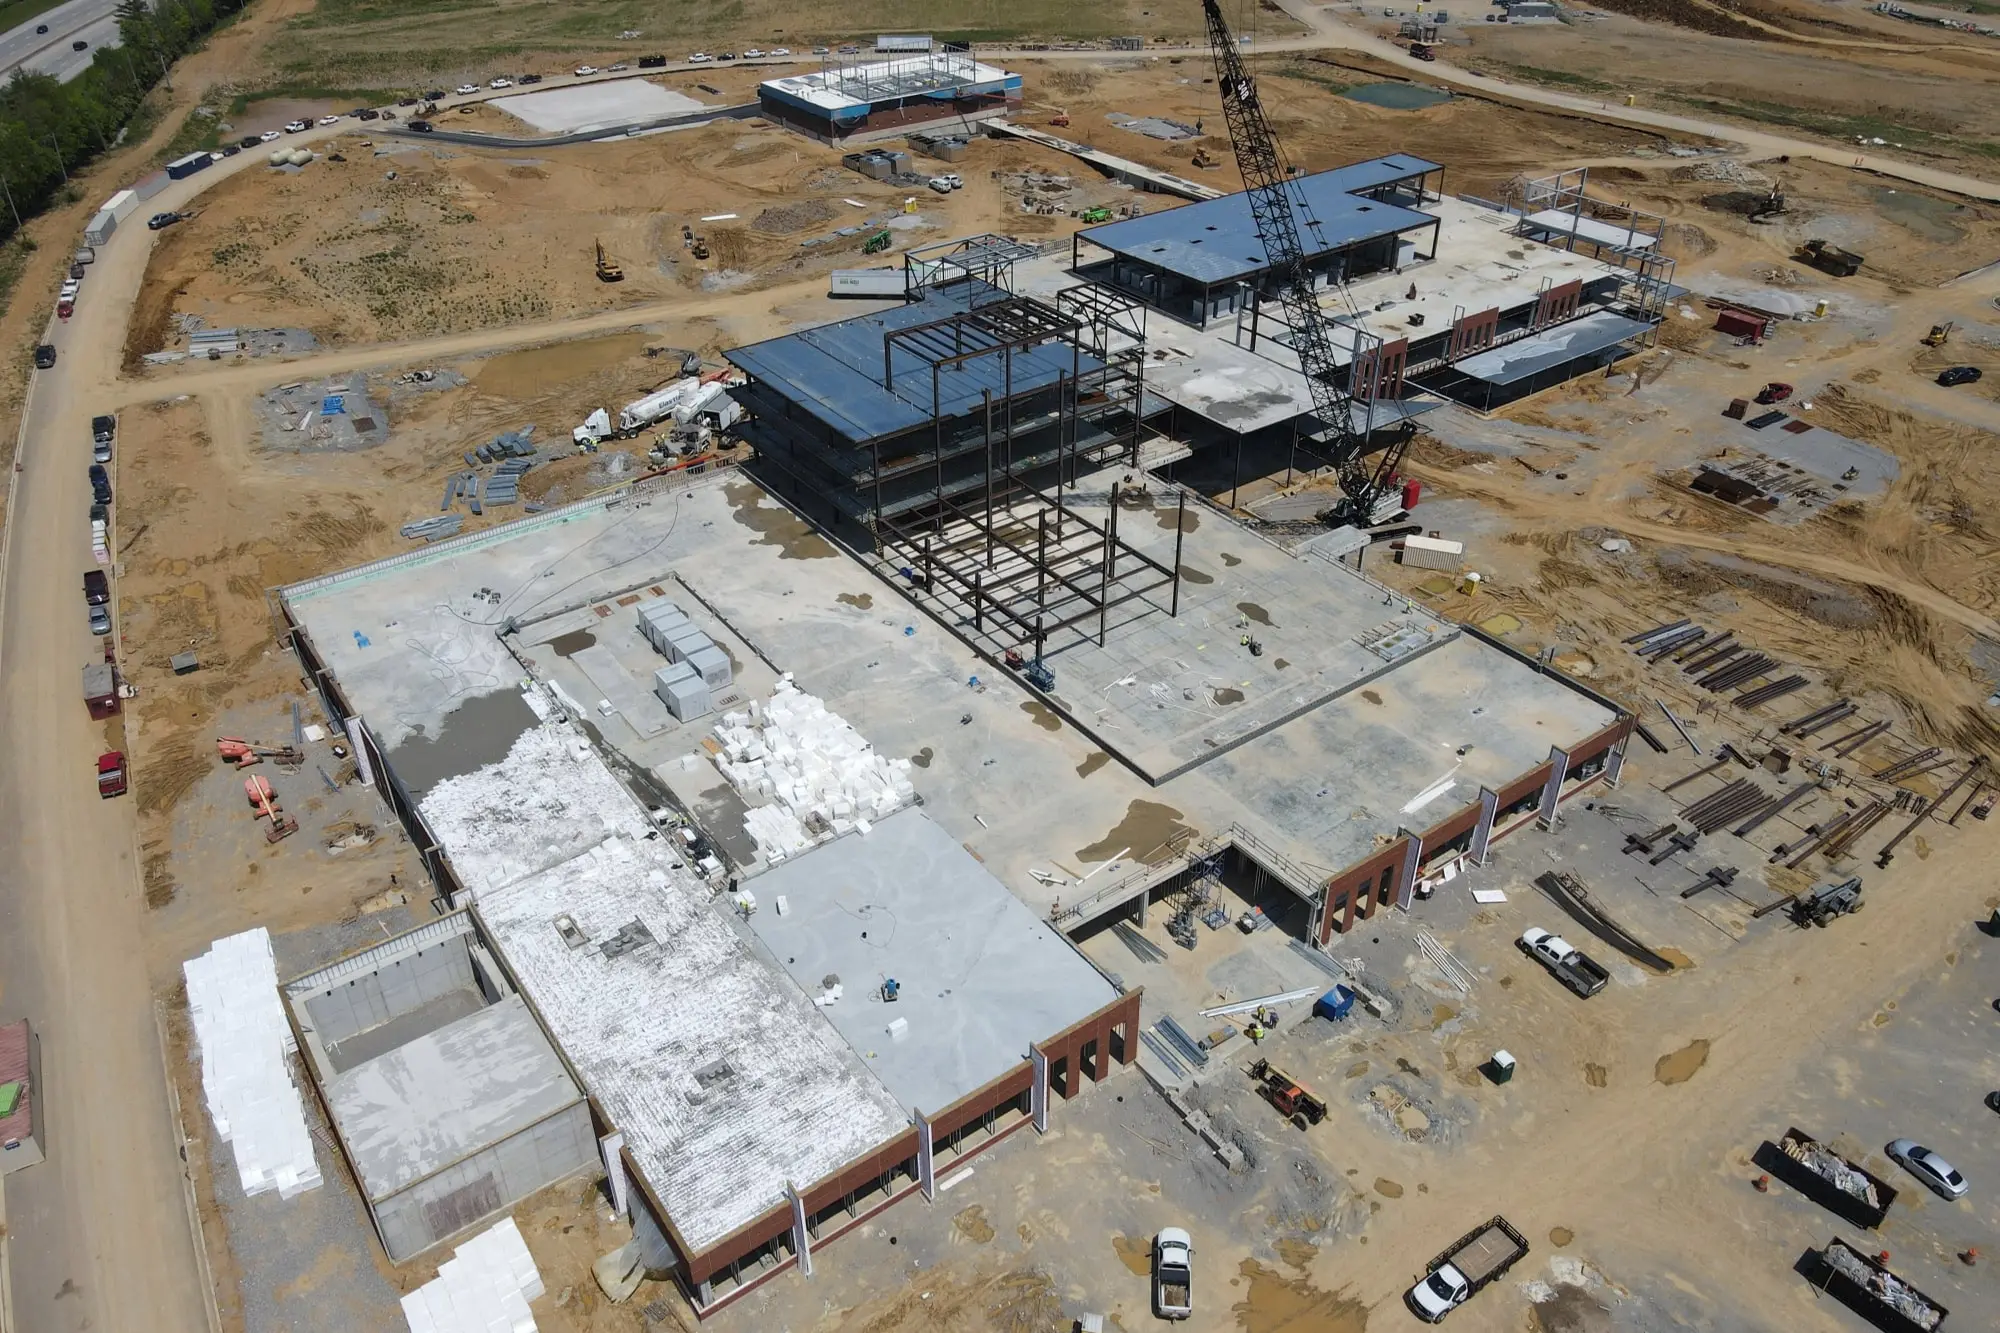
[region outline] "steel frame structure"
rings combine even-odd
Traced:
[[[977,61],[969,45],[962,43],[934,42],[928,50],[912,52],[861,51],[850,55],[830,52],[822,56],[819,74],[826,90],[869,103],[894,100],[977,82]]]
[[[1014,268],[1017,263],[1038,256],[1042,249],[998,234],[984,233],[908,250],[905,255],[906,288],[911,294],[963,279],[973,279],[1006,293],[1015,294]]]
[[[1593,257],[1614,263],[1629,275],[1620,294],[1625,303],[1654,328],[1643,341],[1648,347],[1657,343],[1657,330],[1673,287],[1677,261],[1661,252],[1666,223],[1663,217],[1628,206],[1589,197],[1589,167],[1582,167],[1531,180],[1522,189],[1522,212],[1561,211],[1577,222],[1586,218],[1608,222],[1653,239],[1650,246],[1612,244],[1594,240],[1573,229],[1557,238],[1537,237],[1538,242],[1573,252],[1585,245]]]
[[[899,365],[913,357],[929,369],[936,404],[942,375],[979,358],[1000,357],[1002,393],[986,395],[975,431],[962,433],[956,455],[979,450],[986,463],[978,486],[947,489],[944,476],[946,416],[933,413],[936,489],[921,503],[890,513],[878,500],[884,471],[876,440],[873,477],[878,499],[870,520],[885,554],[893,555],[917,589],[945,603],[982,638],[992,623],[996,647],[1027,646],[1038,661],[1048,652],[1051,638],[1095,620],[1101,644],[1113,608],[1171,586],[1169,615],[1178,612],[1179,560],[1169,567],[1117,538],[1117,487],[1108,523],[1100,525],[1067,506],[1062,495],[1085,468],[1119,461],[1135,466],[1144,432],[1143,314],[1135,321],[1124,297],[1082,286],[1061,292],[1054,307],[1033,298],[1005,297],[883,336],[883,383],[892,384]],[[1072,370],[1058,377],[1052,413],[1019,419],[1012,375],[1014,354],[1053,343],[1070,347]],[[1047,491],[1026,480],[1014,447],[1028,433],[1054,432],[1055,487]],[[975,237],[952,262],[982,262],[996,252]],[[1084,436],[1091,426],[1104,437],[1093,445]],[[1114,332],[1132,339],[1128,346],[1115,346]],[[1043,467],[1043,449],[1027,471]],[[1020,535],[1033,524],[1032,544]],[[1102,368],[1087,368],[1086,354]]]

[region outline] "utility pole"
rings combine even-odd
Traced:
[[[69,184],[64,157],[57,137],[52,130],[49,134],[49,138],[56,154],[56,158],[65,186]]]
[[[0,174],[0,193],[4,195],[14,219],[17,233],[23,229],[23,224],[11,195],[11,191],[4,176]]]

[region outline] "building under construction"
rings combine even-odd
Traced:
[[[912,129],[940,122],[959,124],[1006,114],[1021,105],[1021,75],[977,61],[967,45],[932,41],[920,50],[884,58],[827,54],[816,72],[767,80],[758,86],[760,109],[765,119],[827,143],[837,144],[910,133]]]

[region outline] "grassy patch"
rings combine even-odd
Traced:
[[[1963,139],[1868,114],[1843,114],[1757,101],[1715,99],[1669,93],[1669,97],[1685,105],[1714,114],[1785,127],[1818,136],[1854,143],[1863,139],[1881,138],[1888,144],[1939,152],[1959,151],[1986,156],[2000,156],[2000,145],[1988,140]]]
[[[1497,67],[1519,81],[1563,89],[1595,93],[1607,93],[1615,90],[1614,85],[1596,78],[1568,71],[1501,62]]]
[[[1304,63],[1288,63],[1268,72],[1281,77],[1311,84],[1335,95],[1343,94],[1354,85],[1350,81],[1335,77]]]
[[[409,95],[415,90],[399,88],[360,89],[349,87],[329,87],[307,82],[282,83],[252,92],[239,92],[230,100],[227,118],[239,117],[256,103],[269,100],[293,100],[328,101],[347,106],[375,106],[386,94]]]
[[[4,32],[18,25],[28,22],[60,4],[64,0],[10,0],[0,4],[0,32]]]
[[[401,81],[487,77],[573,58],[660,53],[676,57],[696,48],[741,49],[745,45],[836,46],[874,32],[928,32],[945,39],[989,43],[1135,35],[1189,37],[1201,32],[1200,10],[1193,5],[1159,5],[1150,0],[1103,0],[1083,6],[1070,0],[702,0],[572,0],[558,5],[541,0],[320,0],[312,10],[287,24],[270,48],[271,73],[279,79],[337,81],[374,87]],[[1274,14],[1268,24],[1294,30],[1289,20]],[[637,31],[641,37],[620,41],[621,31]]]
[[[188,154],[219,147],[221,135],[219,127],[224,118],[214,103],[207,102],[189,112],[171,138],[152,155],[155,165],[171,161]]]
[[[0,307],[4,307],[10,299],[33,252],[33,248],[22,243],[25,237],[18,236],[0,245]]]

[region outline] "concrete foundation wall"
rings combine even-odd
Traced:
[[[321,1043],[330,1046],[390,1021],[452,991],[477,988],[465,936],[457,936],[396,959],[374,971],[337,984],[329,992],[305,997],[303,1003]]]
[[[403,1263],[444,1240],[504,1210],[546,1186],[576,1174],[599,1169],[600,1162],[588,1104],[582,1101],[370,1206],[387,1253],[394,1262]]]

